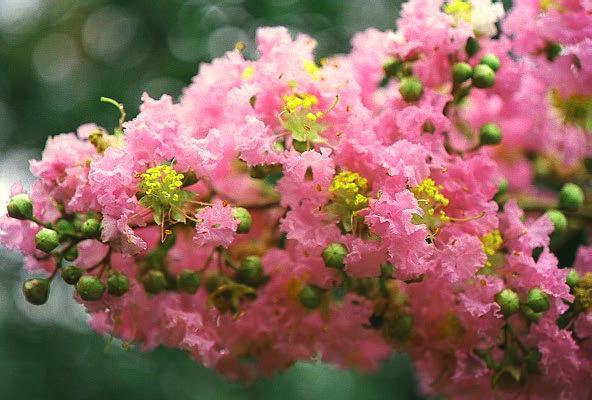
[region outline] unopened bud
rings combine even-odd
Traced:
[[[84,270],[74,265],[69,265],[71,266],[66,266],[61,268],[61,277],[67,284],[74,285],[76,284],[84,273]]]
[[[414,102],[420,99],[423,93],[423,85],[421,81],[417,77],[413,77],[413,76],[402,79],[399,87],[399,91],[403,99],[407,102]]]
[[[82,225],[81,230],[84,236],[88,238],[92,238],[96,239],[100,238],[101,234],[101,222],[93,218],[88,218]]]
[[[536,313],[540,313],[544,312],[548,310],[550,306],[549,300],[549,296],[539,288],[532,288],[528,293],[527,299],[527,303],[530,308]]]
[[[241,262],[238,272],[238,277],[240,281],[248,285],[254,286],[260,283],[263,277],[263,270],[261,261],[260,257],[251,255],[244,258]]]
[[[470,64],[463,62],[458,62],[453,65],[452,70],[453,83],[457,84],[463,83],[472,77],[473,69]]]
[[[28,280],[24,282],[22,290],[25,297],[28,302],[35,305],[41,305],[46,303],[49,294],[50,284],[49,280],[43,279],[34,278]]]
[[[109,275],[107,281],[107,285],[108,293],[115,296],[121,296],[129,290],[130,284],[128,277],[124,274],[116,271],[112,271]]]
[[[480,50],[480,46],[479,42],[476,38],[472,37],[469,37],[465,46],[465,50],[468,56],[471,57],[475,55]]]
[[[56,248],[59,244],[59,234],[54,230],[47,228],[43,228],[36,234],[35,239],[36,248],[44,252],[49,253]]]
[[[22,193],[16,195],[11,198],[7,206],[8,215],[12,218],[23,220],[30,219],[33,217],[33,206],[31,200],[27,194]]]
[[[105,290],[105,286],[98,277],[90,275],[83,275],[78,281],[76,285],[76,290],[82,299],[86,301],[95,301],[100,299],[103,295]]]
[[[501,130],[497,124],[491,123],[485,123],[480,129],[480,145],[495,145],[500,143],[502,139],[502,135]]]
[[[299,297],[300,301],[306,308],[310,309],[314,309],[318,308],[321,302],[321,291],[317,288],[312,286],[306,285],[301,289]]]
[[[520,302],[518,294],[511,289],[506,288],[500,292],[495,295],[495,302],[500,306],[501,312],[505,317],[507,317],[519,311],[520,306]]]
[[[580,186],[573,183],[566,183],[562,188],[559,194],[559,208],[569,211],[576,211],[583,205],[584,201],[584,193]]]
[[[490,67],[494,72],[498,71],[501,65],[499,58],[493,54],[487,54],[481,59],[480,64],[486,65]]]
[[[331,243],[323,250],[322,255],[323,260],[326,266],[331,268],[344,269],[344,260],[348,253],[347,248],[343,244],[339,243]]]
[[[247,209],[242,207],[234,207],[232,210],[232,217],[240,222],[237,228],[237,233],[242,234],[248,233],[251,229],[252,219],[251,215]]]
[[[545,214],[549,219],[552,223],[554,227],[554,233],[562,233],[566,231],[568,224],[568,222],[564,214],[560,210],[550,209]]]
[[[493,69],[487,65],[479,64],[473,69],[472,82],[474,87],[481,88],[489,88],[495,85],[496,76]]]
[[[177,288],[178,290],[186,293],[193,294],[197,292],[200,282],[200,272],[188,269],[181,270],[177,279]]]
[[[167,281],[166,277],[162,271],[156,270],[149,270],[142,276],[141,280],[144,287],[145,291],[152,294],[156,294],[161,292],[165,289],[167,285]]]

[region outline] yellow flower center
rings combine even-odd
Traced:
[[[565,124],[573,124],[578,126],[587,131],[592,132],[592,95],[587,95],[574,94],[564,99],[556,89],[550,92],[551,99],[551,103],[559,113]]]
[[[461,0],[450,0],[444,7],[444,12],[450,15],[454,18],[456,23],[462,20],[468,23],[471,23],[472,17],[473,7],[469,1]]]
[[[352,211],[359,210],[368,206],[369,198],[365,195],[368,189],[368,184],[367,179],[355,172],[349,171],[343,171],[334,177],[329,190],[334,196],[336,202],[343,203]]]
[[[184,175],[175,171],[169,164],[164,164],[150,168],[144,173],[140,174],[141,181],[139,187],[141,191],[155,200],[164,205],[169,205],[177,203],[181,198],[180,194],[182,190],[183,181]]]

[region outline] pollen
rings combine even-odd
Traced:
[[[429,214],[433,215],[433,208],[436,208],[440,206],[444,207],[448,206],[449,200],[439,191],[445,188],[441,185],[437,185],[431,178],[426,178],[417,186],[411,189],[411,192],[415,195],[416,199],[421,200],[430,204],[433,205],[432,212]]]
[[[242,73],[242,79],[245,80],[250,80],[253,76],[255,72],[255,67],[253,66],[249,66],[245,68]]]
[[[146,195],[151,197],[155,200],[164,205],[177,203],[180,199],[181,188],[183,184],[184,175],[175,171],[168,163],[150,168],[140,175],[141,181],[139,187]]]
[[[305,93],[298,93],[284,96],[285,110],[290,113],[293,113],[300,110],[310,110],[313,106],[318,104],[318,98],[313,95]],[[314,116],[314,114],[310,113],[311,114]]]
[[[368,188],[368,184],[367,179],[355,172],[349,171],[343,171],[334,177],[329,190],[335,197],[335,200],[340,203],[343,203],[352,210],[359,210],[368,206],[369,199],[366,195]]]
[[[481,237],[481,241],[483,246],[484,251],[487,256],[492,256],[502,247],[503,243],[503,239],[499,230],[495,230]]]
[[[575,303],[585,312],[589,312],[592,308],[592,272],[588,272],[583,275],[578,284],[574,289]]]
[[[303,65],[303,66],[305,70],[314,80],[318,80],[319,79],[320,71],[321,71],[318,65],[312,60],[304,60]]]
[[[444,7],[444,12],[454,17],[457,22],[461,20],[467,22],[471,22],[472,18],[472,13],[473,9],[471,3],[465,0],[450,0]]]

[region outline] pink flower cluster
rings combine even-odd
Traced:
[[[168,95],[154,100],[145,93],[139,115],[111,133],[92,124],[49,139],[41,160],[31,162],[31,170],[38,179],[27,196],[17,184],[7,214],[0,216],[0,242],[23,253],[30,271],[45,271],[50,277],[27,280],[23,289],[28,300],[41,304],[47,299],[50,281],[59,274],[76,288],[75,298],[87,307],[92,329],[150,349],[162,345],[187,350],[197,361],[230,377],[248,381],[286,369],[299,360],[318,359],[345,368],[373,371],[394,351],[406,351],[416,364],[423,392],[458,398],[545,398],[584,399],[592,395],[592,249],[581,245],[572,265],[560,265],[556,253],[591,228],[589,158],[592,154],[592,4],[587,0],[519,0],[506,17],[501,5],[487,0],[412,0],[404,5],[396,32],[371,29],[354,36],[352,53],[314,61],[315,40],[301,33],[294,39],[285,28],[262,28],[257,31],[258,60],[246,60],[238,48],[202,67],[177,104]]]

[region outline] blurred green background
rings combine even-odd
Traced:
[[[0,0],[0,205],[5,206],[11,182],[20,180],[27,186],[31,181],[27,160],[39,157],[47,136],[73,130],[82,123],[94,122],[112,129],[117,117],[112,108],[99,102],[99,96],[113,97],[125,103],[130,118],[136,115],[142,91],[148,91],[154,98],[166,92],[176,97],[197,71],[199,63],[221,55],[238,41],[246,42],[246,56],[255,57],[254,33],[257,27],[267,25],[286,25],[294,32],[307,32],[319,41],[318,56],[347,51],[352,34],[367,27],[392,28],[400,7],[400,0],[220,0]],[[349,371],[339,371],[327,365],[302,363],[270,380],[261,380],[248,387],[224,380],[214,372],[197,365],[182,352],[166,349],[143,353],[135,349],[125,350],[116,342],[108,348],[108,340],[91,332],[86,325],[84,311],[71,300],[71,289],[57,281],[48,304],[38,308],[24,303],[19,288],[25,276],[19,255],[0,249],[0,399],[57,399],[260,399],[418,399],[412,368],[404,357],[394,357],[375,375],[362,375]]]

